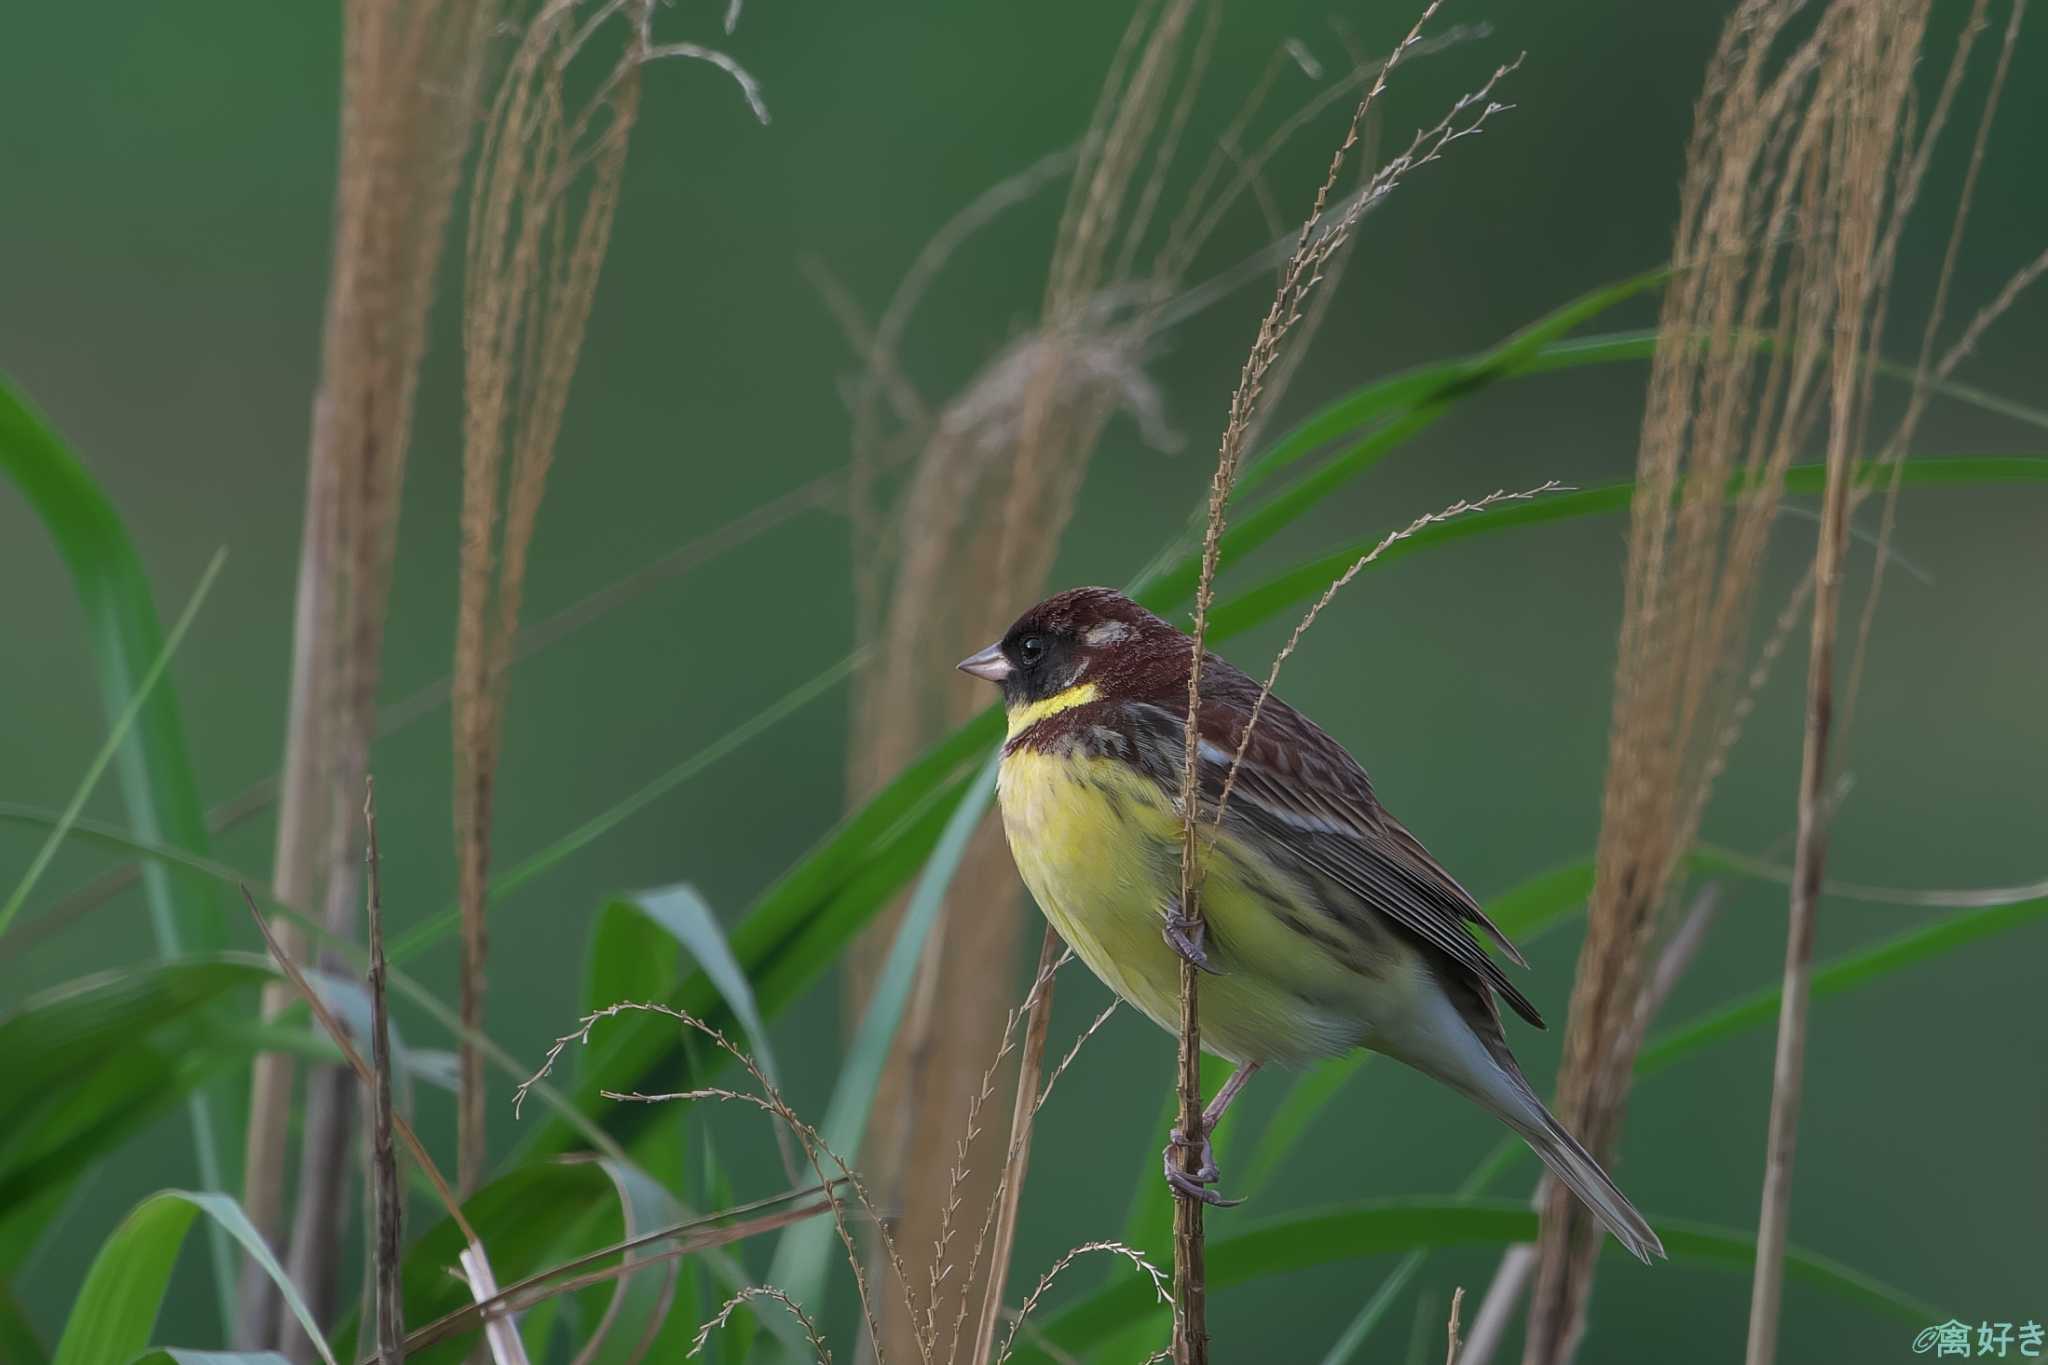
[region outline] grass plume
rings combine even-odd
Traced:
[[[1711,789],[1761,678],[1808,591],[1814,604],[1805,770],[1800,783],[1800,866],[1807,892],[1818,892],[1829,689],[1842,564],[1855,492],[1850,472],[1869,444],[1873,381],[1899,236],[1979,26],[1971,22],[1926,124],[1916,124],[1912,77],[1929,15],[1927,5],[1882,6],[1839,0],[1804,21],[1791,0],[1747,0],[1730,20],[1705,76],[1681,185],[1674,279],[1665,297],[1639,448],[1595,887],[1573,995],[1556,1110],[1596,1156],[1612,1166],[1652,980],[1645,963]],[[1753,667],[1745,667],[1750,619],[1785,470],[1818,432],[1826,442],[1828,475],[1814,566]],[[1569,1358],[1582,1334],[1599,1234],[1563,1191],[1553,1189],[1544,1224],[1524,1362],[1543,1365]],[[1788,1137],[1783,1110],[1798,1083],[1784,1066],[1804,1012],[1796,962],[1810,961],[1812,897],[1795,884],[1786,999],[1773,1132]],[[1760,1295],[1777,1262],[1767,1216],[1758,1262]],[[1898,457],[1920,406],[1917,400],[1878,458]],[[1720,496],[1731,477],[1743,480],[1739,497]]]
[[[498,15],[496,0],[429,5],[412,0],[350,0],[343,13],[341,138],[332,261],[313,414],[272,888],[290,904],[320,903],[328,930],[353,937],[360,895],[362,832],[354,804],[366,778],[399,505],[430,298],[462,162],[474,123],[487,31]],[[351,1133],[351,1081],[328,1067],[309,1078],[297,1205],[288,1263],[319,1317],[332,1312],[341,1228],[343,1151]],[[245,1141],[243,1204],[252,1222],[268,1238],[279,1231],[293,1074],[290,1055],[270,1051],[256,1061]],[[281,1320],[279,1298],[259,1268],[244,1263],[236,1338],[243,1347],[280,1346],[301,1354],[309,1344]],[[275,930],[295,953],[306,944],[287,920]],[[265,1014],[274,1014],[290,997],[276,987],[265,992]]]
[[[1505,107],[1490,99],[1493,89],[1514,67],[1502,66],[1477,90],[1460,98],[1436,125],[1418,132],[1406,150],[1375,170],[1362,189],[1331,210],[1333,193],[1369,115],[1403,53],[1422,41],[1422,32],[1442,2],[1430,0],[1404,41],[1389,55],[1355,109],[1280,276],[1279,285],[1256,334],[1231,399],[1211,482],[1195,601],[1179,801],[1182,820],[1180,914],[1199,928],[1203,861],[1198,769],[1202,661],[1228,503],[1270,372],[1332,259],[1342,251],[1364,214],[1409,172],[1437,159],[1451,142],[1478,132],[1488,118]],[[1174,1200],[1174,1318],[1170,1355],[1177,1365],[1202,1365],[1208,1358],[1202,1202],[1181,1192]],[[1204,1127],[1201,1085],[1198,968],[1185,956],[1180,963],[1177,1080],[1180,1132],[1188,1137],[1183,1153],[1189,1175],[1196,1173]]]
[[[708,61],[730,74],[759,118],[767,119],[757,86],[728,56],[692,44],[655,42],[653,0],[545,0],[520,36],[489,113],[471,203],[465,258],[465,409],[460,581],[453,684],[456,849],[462,926],[461,1018],[468,1029],[481,1029],[485,989],[490,836],[508,666],[515,646],[530,547],[618,202],[645,65],[670,56]],[[465,1191],[477,1187],[487,1156],[483,1058],[466,1042],[460,1050],[459,1175]],[[619,33],[618,52],[580,106],[569,95],[570,71],[603,31]]]

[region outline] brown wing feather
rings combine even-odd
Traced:
[[[1342,746],[1300,712],[1275,697],[1266,698],[1230,792],[1224,819],[1294,858],[1418,940],[1438,950],[1475,981],[1498,992],[1518,1014],[1537,1027],[1545,1027],[1540,1014],[1466,928],[1482,929],[1516,965],[1527,966],[1525,959],[1470,895],[1378,801],[1365,770]],[[1215,802],[1259,693],[1259,684],[1213,654],[1204,659],[1201,774],[1205,804]],[[1170,687],[1153,692],[1155,751],[1171,763],[1160,779],[1178,786],[1185,691],[1174,706]],[[1176,670],[1185,689],[1185,662]]]

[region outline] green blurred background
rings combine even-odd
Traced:
[[[15,6],[0,23],[0,363],[67,436],[127,516],[168,617],[220,545],[229,564],[172,670],[210,801],[271,773],[280,755],[306,438],[329,248],[339,30],[334,6],[237,1],[204,6]],[[846,460],[848,346],[798,263],[820,258],[874,313],[928,235],[978,191],[1077,137],[1129,10],[1101,3],[844,5],[753,0],[728,48],[760,78],[775,121],[758,127],[724,78],[696,64],[655,71],[537,542],[527,610],[532,621]],[[1389,134],[1424,124],[1501,60],[1529,53],[1503,94],[1518,107],[1407,183],[1372,219],[1283,418],[1381,372],[1478,348],[1586,287],[1656,264],[1666,252],[1690,107],[1725,6],[1582,2],[1451,7],[1443,18],[1493,30],[1400,75],[1386,105]],[[1614,517],[1489,538],[1367,577],[1338,601],[1290,667],[1283,690],[1354,749],[1394,808],[1482,898],[1594,845],[1625,525]],[[2048,1319],[2040,925],[1817,1006],[1792,1237],[1971,1320]],[[2048,500],[2025,490],[1909,492],[1897,544],[1934,582],[1890,574],[1845,766],[1855,775],[1830,856],[1840,878],[1901,887],[1997,886],[2043,876],[2048,774]],[[494,842],[509,863],[715,738],[852,645],[844,521],[816,510],[646,597],[517,670]],[[588,921],[607,892],[688,879],[730,913],[815,840],[840,813],[847,706],[836,690],[495,910],[489,1029],[522,1059],[572,1024]],[[1609,481],[1631,469],[1644,370],[1627,366],[1514,382],[1467,404],[1282,540],[1286,559],[1500,486]],[[1112,424],[1060,554],[1057,582],[1123,581],[1200,495],[1230,387],[1266,295],[1256,283],[1171,334],[1155,361],[1182,453],[1148,451],[1127,419]],[[105,731],[86,640],[69,584],[41,526],[13,494],[0,495],[0,799],[61,807]],[[1083,1054],[1042,1123],[1016,1265],[1032,1274],[1072,1243],[1117,1232],[1171,1073],[1168,1037],[1125,1013]],[[1752,1032],[1644,1086],[1632,1105],[1620,1180],[1650,1214],[1754,1224],[1772,1037]],[[455,271],[445,271],[407,486],[383,695],[401,697],[450,667],[459,487]],[[1453,1187],[1497,1138],[1483,1118],[1415,1077],[1371,1067],[1269,1198],[1277,1205]],[[1036,316],[1059,191],[1005,216],[956,257],[911,328],[904,363],[929,398],[943,399]],[[2022,35],[1954,288],[1964,316],[2043,245],[2048,35]],[[1741,1350],[1747,1278],[1607,1260],[1583,1360],[1726,1361]],[[446,711],[377,746],[389,905],[398,929],[453,899]],[[1273,2],[1227,6],[1190,143],[1203,152],[1284,37],[1341,68],[1345,33],[1377,53],[1412,22],[1409,6]],[[100,1237],[139,1195],[194,1179],[182,1114],[105,1167],[18,1289],[51,1335]],[[1707,818],[1708,838],[1761,852],[1791,830],[1801,673],[1796,649],[1768,688]],[[1390,1265],[1370,1259],[1219,1295],[1211,1315],[1222,1359],[1256,1332],[1278,1359],[1316,1359]],[[1776,977],[1783,891],[1741,884],[1670,1011],[1678,1019]],[[152,951],[132,893],[0,967],[0,1008],[37,988]],[[1912,1329],[1792,1285],[1783,1360],[1902,1360]],[[1959,182],[1966,129],[1952,133],[1905,249],[1890,349],[1911,356]],[[841,1047],[837,991],[818,990],[782,1021],[776,1040],[798,1108],[821,1112]],[[1996,327],[1960,378],[2040,405],[2048,316],[2036,295]],[[1916,445],[1927,453],[2040,450],[2040,431],[1937,402]],[[1318,120],[1275,162],[1269,178],[1290,218],[1319,177],[1342,117]],[[1829,901],[1820,926],[1823,957],[1910,925],[1930,912]],[[1530,994],[1561,1021],[1577,945],[1570,929],[1537,945]],[[161,1339],[205,1338],[210,1300],[191,1254]],[[1813,527],[1785,518],[1763,609],[1783,601]],[[1433,1257],[1423,1293],[1482,1287],[1492,1255]],[[1247,202],[1196,273],[1233,263],[1263,232]],[[262,876],[271,836],[262,820],[222,840],[220,857]],[[1055,1045],[1102,1003],[1102,988],[1076,973],[1063,992]],[[662,18],[674,37],[715,40],[720,6],[689,0]],[[76,850],[62,856],[28,916],[100,865]],[[1540,1088],[1555,1066],[1556,1030],[1514,1039]],[[1965,5],[1949,3],[1923,77],[1932,88]],[[1279,641],[1275,626],[1229,651],[1256,669]],[[34,838],[4,830],[0,870],[20,867]],[[453,996],[452,947],[418,965]],[[1291,108],[1316,86],[1289,69],[1274,102]],[[451,1115],[427,1103],[429,1139],[450,1148]],[[1406,1305],[1373,1358],[1402,1349]],[[506,1147],[518,1131],[501,1104],[491,1134]],[[1969,89],[1980,96],[1995,42],[1984,44]],[[110,783],[89,810],[122,820]]]

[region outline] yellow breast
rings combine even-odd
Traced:
[[[1161,936],[1165,909],[1179,890],[1180,822],[1164,792],[1143,774],[1115,759],[1091,757],[1075,745],[1050,752],[1018,746],[1001,763],[998,785],[1006,832],[1020,874],[1050,922],[1081,959],[1116,993],[1170,1031],[1178,1025],[1179,959]],[[1218,844],[1202,891],[1209,949],[1224,974],[1202,977],[1203,1045],[1235,1061],[1301,1062],[1340,1052],[1357,1043],[1367,1027],[1359,975],[1283,922],[1293,912],[1274,901],[1274,874],[1254,867],[1256,856],[1226,840]]]

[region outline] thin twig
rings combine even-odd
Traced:
[[[372,1050],[375,1075],[372,1143],[376,1221],[375,1251],[377,1340],[382,1357],[396,1365],[403,1360],[402,1243],[403,1204],[393,1141],[392,1057],[385,981],[387,969],[383,949],[380,863],[373,779],[366,778],[364,805],[368,874],[367,930],[370,961],[368,978],[372,1015]]]
[[[951,1219],[957,1208],[966,1176],[969,1147],[979,1135],[978,1117],[993,1092],[996,1073],[1014,1046],[1018,1024],[1028,1018],[1038,998],[1041,982],[1048,982],[1073,956],[1070,948],[1063,951],[1050,968],[1039,973],[1021,1005],[1007,1012],[998,1048],[983,1074],[980,1089],[970,1102],[966,1129],[959,1141],[934,1259],[932,1301],[928,1307],[926,1333],[936,1353],[936,1291],[938,1282],[951,1268],[942,1264],[952,1233]],[[1008,1183],[1009,1165],[1007,1156],[992,1193],[967,1265],[962,1287],[973,1285],[989,1247]],[[958,1299],[945,1361],[956,1362],[968,1306],[965,1292]]]
[[[1537,1246],[1531,1242],[1508,1247],[1496,1269],[1474,1319],[1459,1365],[1488,1365],[1499,1346],[1535,1271],[1537,1259]],[[1546,1186],[1540,1182],[1533,1202],[1539,1206]]]
[[[1275,658],[1241,734],[1221,789],[1212,825],[1220,828],[1234,784],[1259,718],[1275,686],[1282,667],[1295,650],[1303,636],[1341,589],[1394,545],[1431,526],[1470,512],[1481,511],[1503,502],[1527,500],[1555,491],[1570,491],[1570,486],[1549,479],[1540,485],[1517,493],[1499,489],[1474,501],[1459,500],[1436,512],[1423,514],[1398,531],[1390,532],[1329,584],[1292,630],[1289,637]]]
[[[1459,99],[1437,125],[1418,132],[1408,149],[1375,172],[1360,192],[1333,214],[1325,214],[1349,155],[1400,57],[1421,41],[1421,33],[1442,2],[1430,0],[1406,38],[1389,55],[1355,110],[1321,184],[1240,373],[1220,440],[1204,531],[1190,648],[1180,785],[1181,846],[1178,915],[1200,934],[1202,865],[1199,760],[1201,733],[1201,678],[1208,625],[1228,503],[1248,435],[1256,419],[1265,381],[1331,260],[1341,252],[1363,214],[1409,172],[1435,160],[1452,141],[1476,133],[1490,116],[1505,107],[1490,100],[1491,90],[1515,65],[1503,65],[1477,90]],[[1206,1365],[1208,1352],[1203,1202],[1182,1189],[1174,1203],[1174,1320],[1171,1350],[1176,1365]],[[1200,1077],[1200,1020],[1197,970],[1189,955],[1179,961],[1177,1079],[1183,1171],[1197,1174],[1205,1135]],[[1476,103],[1481,111],[1461,128],[1456,120]]]
[[[351,1041],[344,1025],[333,1015],[301,971],[282,947],[246,886],[238,887],[274,960],[342,1054],[344,1060],[367,1088],[374,1085],[374,1075]],[[477,1234],[464,1215],[459,1201],[403,1115],[392,1114],[393,1127],[435,1189],[449,1215],[468,1244],[481,1245]]]
[[[494,1297],[459,1308],[413,1331],[404,1342],[406,1351],[417,1352],[460,1333],[473,1331],[487,1313],[517,1314],[547,1300],[646,1269],[651,1265],[710,1250],[780,1229],[827,1211],[830,1205],[822,1186],[813,1185],[672,1225],[600,1248],[533,1274],[500,1289]],[[601,1261],[639,1251],[645,1254],[613,1266],[587,1270]],[[778,1204],[790,1205],[734,1223],[711,1225]],[[675,1241],[674,1247],[648,1251],[662,1241]],[[363,1365],[388,1365],[380,1355]]]
[[[756,1299],[764,1298],[779,1304],[789,1312],[799,1324],[813,1350],[820,1365],[830,1365],[831,1353],[810,1316],[784,1291],[769,1285],[756,1285],[744,1288],[730,1297],[715,1316],[702,1324],[694,1337],[685,1358],[695,1358],[703,1351],[712,1332],[724,1326],[739,1307]]]
[[[1075,1040],[1067,1052],[1048,1077],[1035,1103],[1035,1109],[1042,1109],[1048,1100],[1055,1085],[1075,1059],[1081,1049],[1101,1028],[1116,1010],[1120,1001],[1113,997]]]
[[[1087,1254],[1104,1253],[1122,1257],[1148,1277],[1160,1303],[1170,1303],[1165,1275],[1140,1252],[1120,1242],[1108,1241],[1091,1241],[1070,1249],[1043,1274],[1012,1319],[1011,1328],[996,1363],[1003,1365],[1011,1356],[1019,1331],[1057,1277],[1075,1261]]]
[[[849,1261],[870,1339],[879,1345],[882,1338],[870,1289],[837,1189],[843,1183],[851,1189],[855,1200],[874,1222],[889,1265],[906,1299],[911,1294],[910,1281],[886,1222],[855,1170],[826,1144],[822,1135],[793,1111],[753,1058],[730,1041],[722,1031],[689,1013],[660,1002],[617,1002],[582,1017],[578,1029],[557,1039],[548,1050],[539,1069],[514,1090],[515,1113],[529,1091],[539,1085],[571,1042],[586,1046],[596,1023],[630,1012],[652,1013],[670,1018],[701,1035],[741,1066],[759,1089],[756,1094],[711,1087],[668,1094],[602,1091],[604,1097],[620,1101],[651,1103],[708,1099],[750,1104],[772,1115],[794,1134],[828,1198],[836,1232]],[[827,1161],[837,1168],[837,1177],[825,1174]]]

